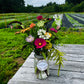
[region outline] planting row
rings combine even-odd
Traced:
[[[62,24],[62,28],[66,28],[64,29],[68,28],[72,28],[73,26],[69,20],[68,21],[68,16],[67,18],[65,14],[63,14]]]
[[[37,21],[36,17],[40,14],[31,14],[29,17],[29,14],[25,14],[24,12],[24,14],[19,16],[18,14],[15,16],[14,16],[14,19],[10,17],[13,17],[11,14],[11,16],[5,15],[7,16],[3,15],[6,17],[11,19],[8,19],[0,20],[0,28],[4,28],[7,27],[8,24],[13,21],[20,21],[22,24],[27,25],[25,24],[29,25],[27,24],[31,22],[30,21],[34,22],[38,22]],[[47,17],[49,15],[47,14],[43,14],[44,17]],[[53,15],[49,16],[52,17],[52,16]]]
[[[73,17],[79,21],[77,22],[84,24],[84,18],[82,17],[81,17],[74,15],[70,15]]]
[[[75,17],[71,17],[71,15],[66,14],[67,19],[70,21],[74,28],[79,28],[84,27],[84,25],[80,23],[75,19],[73,18]]]

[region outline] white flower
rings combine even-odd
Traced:
[[[45,39],[49,39],[51,36],[47,31],[45,34]]]
[[[40,35],[39,38],[44,38],[44,35]]]
[[[59,25],[61,24],[61,20],[56,20],[56,24]]]
[[[44,21],[39,21],[37,24],[38,27],[43,27],[44,25]]]
[[[38,35],[43,35],[47,32],[45,30],[41,29],[40,28],[38,32],[37,30]]]
[[[40,30],[38,31],[37,32],[39,36],[39,38],[48,39],[51,37],[51,34],[42,29],[38,29]]]

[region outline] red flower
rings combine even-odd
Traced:
[[[42,16],[38,16],[37,19],[40,20],[44,18]]]
[[[50,30],[55,32],[55,33],[59,32],[54,28],[50,28]]]
[[[37,38],[34,43],[36,47],[37,48],[41,48],[45,46],[46,46],[46,41],[45,40],[41,38]]]
[[[48,19],[51,20],[51,18]]]

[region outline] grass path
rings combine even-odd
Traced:
[[[21,34],[15,35],[15,32],[20,30],[16,29],[12,29],[14,30],[8,29],[0,29],[0,84],[4,84],[8,82],[7,81],[12,77],[10,76],[14,76],[13,75],[24,62],[25,60],[31,52],[32,50],[32,49],[29,45],[29,48],[24,51],[23,49],[23,51],[21,50],[25,42],[24,38],[26,35],[25,34]]]

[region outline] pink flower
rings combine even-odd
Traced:
[[[57,31],[60,27],[60,25],[57,25]]]
[[[52,31],[56,30],[54,28],[50,28],[51,32]]]
[[[33,38],[30,34],[26,39],[27,42],[31,42],[34,41],[34,36]]]
[[[13,28],[12,24],[11,26],[10,26],[12,30]]]
[[[46,46],[46,41],[45,40],[41,38],[37,38],[34,43],[36,47],[37,48],[41,48],[45,46]]]
[[[59,31],[55,30],[53,31],[57,33]]]
[[[40,20],[44,18],[42,16],[38,16],[37,19]]]
[[[50,28],[50,30],[55,32],[55,33],[59,32],[54,28]]]

